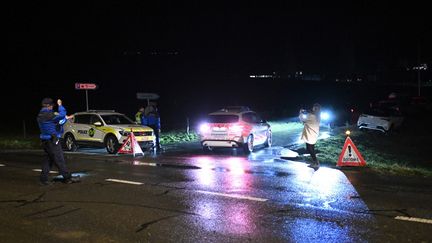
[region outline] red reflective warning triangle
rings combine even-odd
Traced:
[[[132,131],[131,131],[121,147],[120,148],[117,153],[120,154],[132,154],[134,157],[136,154],[140,154],[144,155],[144,154],[134,135]]]
[[[366,166],[366,163],[362,156],[352,141],[349,136],[348,136],[345,141],[343,148],[338,160],[337,165],[338,166]]]

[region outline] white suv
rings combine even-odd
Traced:
[[[123,114],[112,111],[96,111],[92,111],[75,113],[73,119],[67,121],[64,126],[63,140],[66,150],[75,152],[78,146],[95,147],[105,147],[108,153],[113,154],[117,152],[121,144],[123,144],[130,132],[133,132],[136,139],[142,148],[151,148],[154,144],[155,136],[152,128],[145,126],[139,125],[134,122]]]
[[[229,107],[209,114],[205,122],[200,125],[199,131],[201,144],[204,150],[208,150],[215,147],[243,148],[246,153],[251,153],[256,145],[263,145],[267,147],[270,147],[272,143],[272,134],[270,125],[264,120],[259,117],[257,113],[246,107],[236,106],[234,107]]]

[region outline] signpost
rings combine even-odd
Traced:
[[[78,90],[85,90],[86,96],[86,111],[90,110],[89,109],[88,100],[88,90],[94,90],[98,88],[98,85],[94,83],[75,83],[75,89]]]
[[[137,93],[137,99],[145,99],[147,100],[147,104],[148,106],[150,102],[148,101],[152,100],[155,100],[159,98],[159,95],[155,93]]]

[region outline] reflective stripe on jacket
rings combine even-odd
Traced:
[[[135,114],[135,119],[138,124],[141,124],[142,122],[142,117],[143,113],[140,111]]]

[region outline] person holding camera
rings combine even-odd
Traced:
[[[60,141],[63,131],[63,125],[66,121],[73,116],[66,116],[66,109],[62,105],[62,101],[59,99],[57,100],[58,112],[53,111],[54,103],[51,98],[44,98],[42,101],[42,107],[37,117],[37,121],[40,129],[40,137],[45,154],[45,158],[42,163],[42,169],[40,177],[40,183],[43,185],[49,185],[48,176],[52,166],[54,163],[58,168],[59,172],[63,177],[63,181],[67,183],[79,182],[78,178],[72,178],[72,175],[67,170],[63,153]]]
[[[319,162],[317,159],[315,151],[315,145],[318,139],[320,127],[320,112],[321,106],[316,102],[313,106],[311,112],[301,108],[299,118],[302,123],[303,123],[304,127],[302,133],[301,138],[306,144],[306,149],[309,153],[311,157],[312,161],[311,167],[315,169],[319,167]]]

